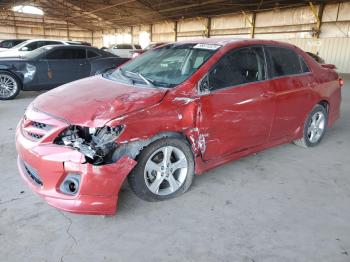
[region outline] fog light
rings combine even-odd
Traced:
[[[60,190],[62,193],[70,195],[74,195],[78,192],[80,183],[80,175],[78,174],[68,174],[60,186]]]

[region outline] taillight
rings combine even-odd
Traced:
[[[341,78],[339,78],[339,83],[340,87],[343,87],[344,85],[344,80]]]

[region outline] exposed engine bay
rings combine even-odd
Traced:
[[[120,126],[112,127],[106,126],[99,128],[93,128],[77,126],[71,126],[66,129],[55,139],[54,143],[61,145],[70,146],[76,149],[80,152],[86,157],[86,161],[92,164],[97,165],[111,163],[112,156],[113,152],[116,147],[115,141],[119,136],[123,130],[125,126]]]

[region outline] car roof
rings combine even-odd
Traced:
[[[28,39],[30,40],[26,40],[26,42],[30,42],[41,41],[53,41],[58,42],[56,41],[61,42],[67,42],[63,40],[46,39]]]
[[[83,45],[77,44],[72,45],[74,44],[66,45],[56,44],[54,45],[46,45],[54,48],[59,48],[57,47],[64,48],[72,48],[70,47],[79,48],[83,48],[98,49],[95,47]]]
[[[242,44],[246,43],[253,44],[274,45],[284,46],[289,47],[295,47],[295,46],[284,42],[280,42],[272,40],[255,39],[243,38],[206,38],[204,39],[186,40],[173,43],[174,44],[208,44],[224,46],[232,44]]]

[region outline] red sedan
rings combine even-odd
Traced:
[[[23,178],[31,188],[53,206],[67,211],[89,214],[115,214],[119,190],[126,176],[133,191],[141,198],[148,201],[165,200],[182,194],[190,187],[194,176],[227,162],[279,144],[293,142],[304,147],[313,147],[320,143],[326,131],[340,116],[341,91],[342,81],[334,70],[323,67],[308,55],[294,46],[273,41],[251,40],[231,40],[206,39],[171,44],[152,50],[111,72],[70,83],[39,96],[28,108],[18,126],[16,134],[16,143],[18,154],[18,168]]]

